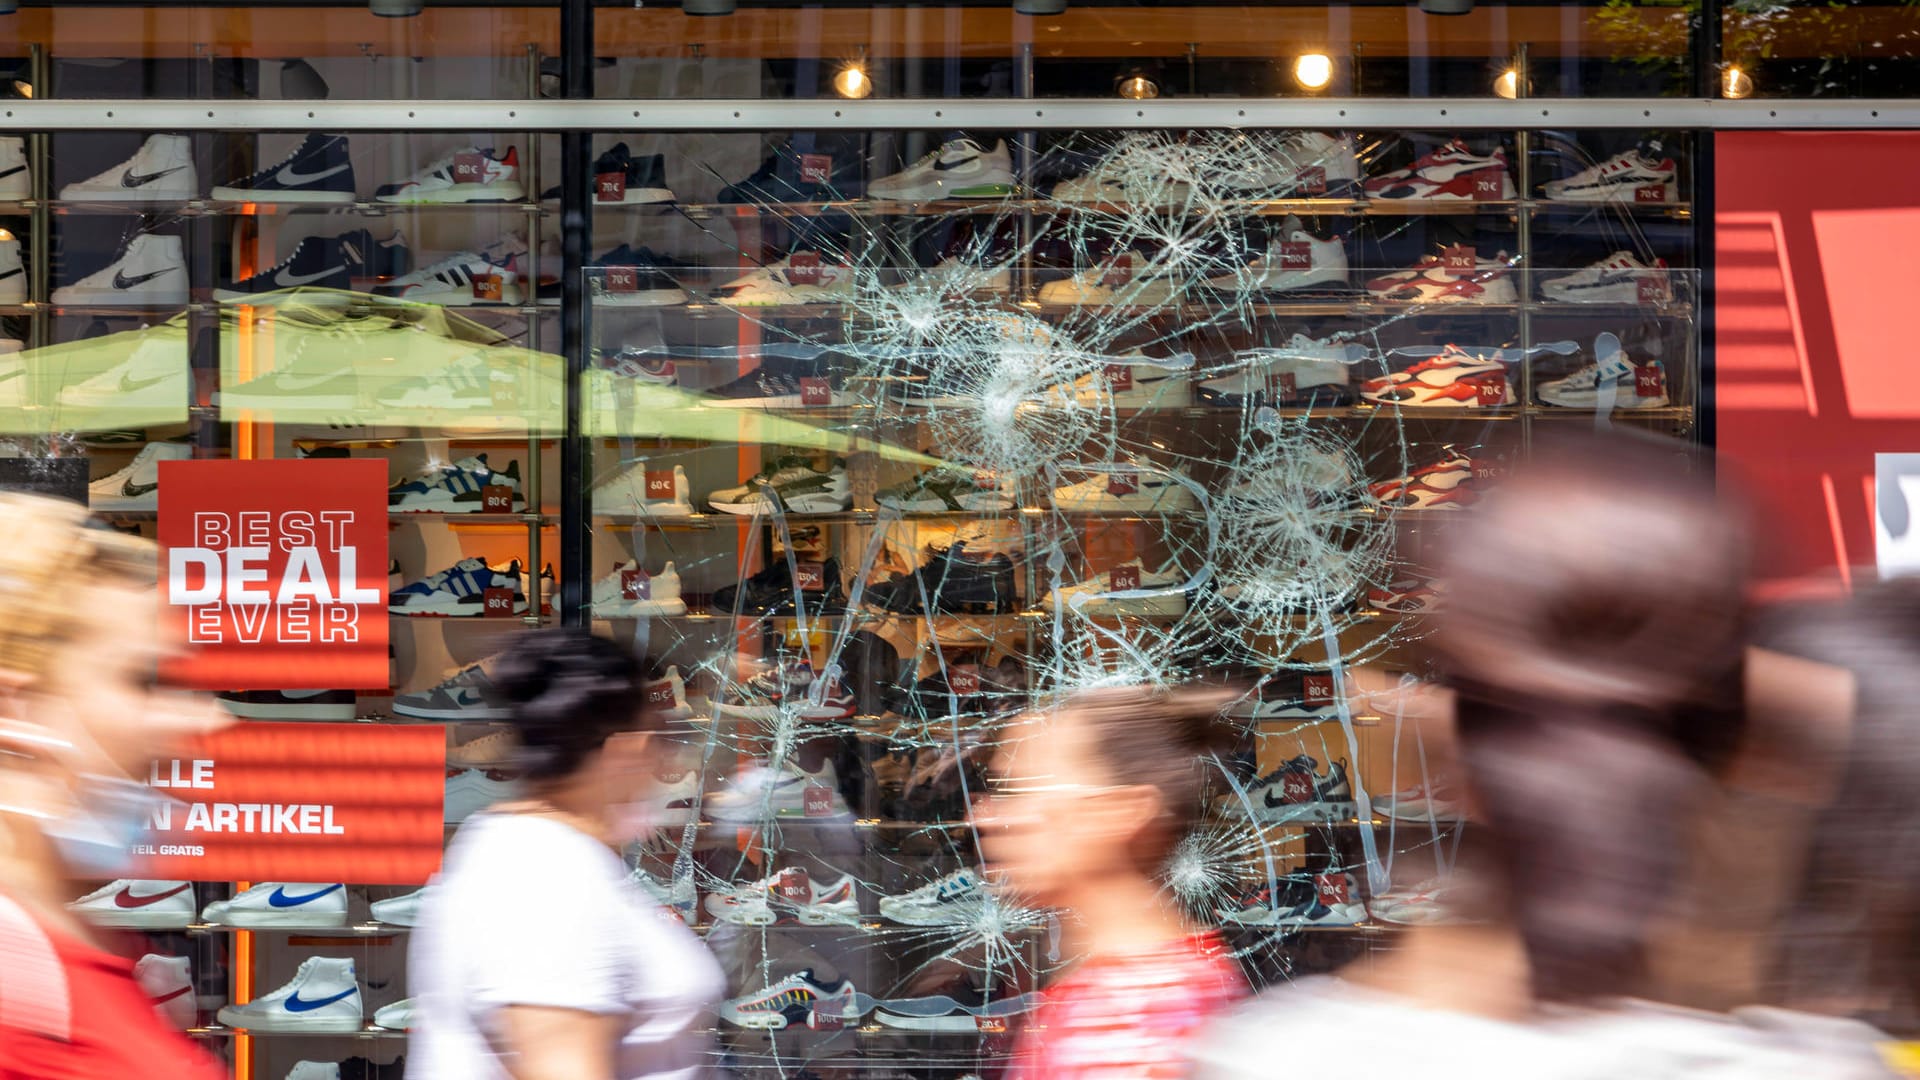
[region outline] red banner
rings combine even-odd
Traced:
[[[423,883],[440,867],[444,833],[445,734],[442,726],[394,727],[348,724],[247,722],[198,741],[192,750],[153,763],[147,781],[169,803],[154,814],[154,836],[142,846],[140,876],[157,880],[338,882],[403,885]]]
[[[386,585],[388,521],[386,463],[376,459],[172,461],[160,463],[159,537],[164,559],[160,584],[166,611],[189,650],[167,665],[164,675],[177,685],[216,690],[319,689],[384,689],[388,684]]]

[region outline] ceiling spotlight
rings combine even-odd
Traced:
[[[1013,0],[1012,8],[1016,14],[1034,16],[1049,16],[1063,14],[1067,8],[1067,0]]]
[[[1750,97],[1754,91],[1753,79],[1739,65],[1729,65],[1723,70],[1721,82],[1721,94],[1726,99],[1744,99]]]
[[[0,97],[10,97],[22,99],[32,99],[34,95],[34,88],[31,82],[23,78],[11,78],[4,85],[4,92],[0,92]]]
[[[1136,100],[1156,99],[1162,94],[1162,70],[1157,62],[1129,62],[1115,73],[1113,85],[1115,94],[1123,99]]]
[[[1293,77],[1300,86],[1308,90],[1317,91],[1328,86],[1333,76],[1333,64],[1331,58],[1326,55],[1317,53],[1310,53],[1297,56],[1293,68]]]
[[[1418,0],[1418,9],[1426,14],[1441,16],[1455,16],[1469,14],[1474,10],[1474,0]]]
[[[683,13],[690,16],[720,16],[731,15],[736,11],[737,0],[682,0]]]
[[[845,65],[833,76],[832,83],[835,92],[845,99],[862,99],[870,96],[873,90],[873,84],[866,68],[864,49],[860,58]]]
[[[1509,67],[1496,77],[1493,84],[1493,89],[1497,96],[1507,99],[1517,99],[1519,91],[1519,74],[1517,69]]]
[[[374,15],[382,17],[412,17],[421,14],[424,6],[424,0],[369,0],[369,8]]]

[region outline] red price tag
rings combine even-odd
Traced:
[[[1334,703],[1334,683],[1331,675],[1311,674],[1303,677],[1303,688],[1304,702],[1309,706],[1325,706]]]
[[[985,490],[997,490],[1002,485],[998,473],[991,471],[977,471],[973,474],[972,482],[975,487]]]
[[[672,501],[676,495],[675,473],[671,470],[649,470],[644,471],[644,491],[646,499]]]
[[[1292,399],[1298,392],[1296,373],[1292,372],[1269,373],[1267,377],[1267,387],[1269,395],[1281,399]]]
[[[799,174],[801,183],[827,184],[831,182],[832,164],[832,156],[825,154],[801,154]]]
[[[629,600],[650,600],[650,577],[643,569],[621,569],[620,585],[622,598]]]
[[[832,404],[832,388],[829,380],[821,377],[801,377],[799,381],[801,393],[801,404],[808,407],[819,406],[827,406]]]
[[[476,152],[463,152],[455,155],[452,167],[452,179],[458,183],[485,183],[487,159],[484,154]]]
[[[1327,191],[1326,172],[1325,166],[1309,166],[1300,169],[1296,175],[1296,189],[1307,194],[1323,194]]]
[[[1295,769],[1287,772],[1282,779],[1282,798],[1286,803],[1308,803],[1314,801],[1314,788],[1312,775],[1304,770]]]
[[[1286,269],[1310,269],[1312,264],[1312,249],[1310,243],[1299,241],[1286,241],[1274,246],[1274,251],[1280,267]]]
[[[481,502],[482,512],[497,513],[511,513],[513,509],[513,489],[505,485],[485,485],[481,490]]]
[[[832,812],[832,789],[824,785],[810,784],[803,791],[803,812],[806,817],[818,817],[829,816]]]
[[[645,703],[649,706],[667,708],[674,708],[678,705],[671,680],[665,680],[650,684],[645,689]]]
[[[821,280],[820,254],[816,251],[801,251],[790,254],[787,277],[794,285],[818,285]]]
[[[817,1005],[810,1009],[808,1021],[809,1027],[815,1030],[830,1031],[842,1030],[846,1024],[845,1019],[837,1012],[824,1011]]]
[[[494,406],[499,409],[517,412],[522,406],[521,382],[518,378],[489,378],[489,391]]]
[[[974,1016],[974,1022],[978,1031],[989,1034],[998,1034],[1005,1033],[1008,1029],[1005,1021],[999,1018],[984,1016]]]
[[[482,597],[483,601],[482,610],[483,617],[498,617],[514,615],[514,593],[511,588],[491,587],[483,590]]]
[[[1662,183],[1637,186],[1633,191],[1633,202],[1643,204],[1664,204],[1670,201],[1668,193],[1668,186]]]
[[[1451,245],[1442,250],[1442,269],[1452,272],[1473,272],[1477,267],[1477,252],[1471,245]]]
[[[981,681],[977,665],[962,664],[955,666],[950,670],[948,680],[950,689],[954,694],[964,696],[979,693]]]
[[[782,872],[777,879],[774,892],[782,899],[798,903],[808,903],[811,899],[809,878],[803,870],[793,868]]]
[[[1141,584],[1141,568],[1136,565],[1123,565],[1109,570],[1109,590],[1114,591],[1121,591],[1139,589]]]
[[[490,302],[503,302],[504,277],[496,274],[485,274],[473,277],[471,289],[474,299]]]
[[[1130,473],[1110,474],[1107,483],[1107,493],[1118,496],[1137,493],[1139,489],[1139,482],[1137,474]]]
[[[1635,388],[1636,396],[1644,398],[1653,398],[1665,396],[1666,386],[1663,367],[1658,361],[1635,367]]]
[[[626,189],[626,176],[624,171],[596,174],[594,188],[597,202],[624,202]]]
[[[1131,365],[1121,364],[1113,364],[1105,366],[1104,377],[1109,389],[1115,392],[1128,391],[1134,388],[1134,382]]]
[[[820,591],[826,588],[824,569],[824,564],[819,562],[797,562],[795,568],[795,580],[799,588],[804,591]]]
[[[1494,374],[1482,377],[1475,381],[1476,393],[1476,404],[1485,407],[1506,404],[1507,382],[1504,375]]]
[[[1132,256],[1122,255],[1109,262],[1103,269],[1100,284],[1111,287],[1123,286],[1130,282],[1133,268]]]
[[[1504,197],[1503,171],[1497,168],[1478,171],[1472,175],[1472,189],[1471,196],[1474,201],[1500,200]]]
[[[1349,876],[1341,872],[1336,874],[1319,874],[1315,876],[1315,886],[1321,903],[1328,905],[1349,903]]]
[[[1636,286],[1637,302],[1645,304],[1663,304],[1671,299],[1670,289],[1664,275],[1646,275],[1637,279]]]
[[[604,290],[611,293],[629,293],[636,292],[638,287],[638,273],[635,267],[608,267],[603,270],[602,281]]]
[[[1504,466],[1496,462],[1486,463],[1475,460],[1472,467],[1472,475],[1475,480],[1496,480],[1504,477],[1506,470]]]

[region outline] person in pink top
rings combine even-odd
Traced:
[[[1188,1039],[1211,1017],[1247,994],[1247,985],[1216,932],[1191,925],[1160,880],[1160,871],[1199,812],[1207,777],[1219,773],[1215,758],[1232,744],[1235,732],[1216,719],[1231,695],[1215,690],[1188,689],[1170,692],[1135,686],[1075,693],[1057,707],[1028,715],[994,759],[989,793],[976,814],[988,863],[1022,899],[1061,910],[1064,954],[1079,958],[1049,986],[1018,1039],[1011,1075],[1019,1080],[1184,1077]]]

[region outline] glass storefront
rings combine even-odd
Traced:
[[[222,698],[242,720],[445,729],[445,831],[518,784],[486,689],[488,666],[532,626],[577,623],[630,643],[654,661],[658,701],[688,723],[682,790],[631,859],[642,883],[704,936],[730,977],[719,1065],[761,1074],[998,1076],[1031,994],[1066,964],[1051,917],[986,891],[971,815],[985,761],[1030,703],[1090,685],[1241,672],[1257,687],[1227,711],[1245,734],[1204,830],[1180,848],[1167,881],[1193,918],[1220,927],[1256,983],[1320,972],[1394,946],[1396,930],[1430,918],[1461,835],[1458,805],[1394,718],[1353,713],[1343,690],[1353,679],[1419,677],[1426,615],[1444,602],[1423,561],[1434,534],[1554,434],[1607,425],[1697,442],[1704,380],[1699,176],[1711,141],[1700,131],[1545,127],[1353,130],[1330,111],[1341,98],[1662,98],[1692,93],[1697,45],[1683,7],[1474,7],[1453,17],[1410,6],[1065,8],[739,6],[728,0],[598,8],[589,55],[561,55],[561,7],[375,1],[368,6],[28,6],[0,19],[0,78],[19,98],[305,102],[312,129],[50,130],[0,134],[0,429],[15,456],[86,460],[89,504],[111,526],[152,536],[167,499],[160,463],[197,459],[378,460],[388,475],[391,670],[385,689],[231,687]],[[240,1075],[311,1080],[352,1056],[389,1064],[405,1051],[406,948],[418,882],[198,882],[138,928],[152,993]],[[1013,130],[966,115],[976,99],[1116,99],[1290,98],[1318,111],[1298,129],[1218,127]],[[367,130],[361,105],[555,98],[570,79],[634,106],[631,130]],[[238,1007],[301,979],[350,980],[359,1014],[303,1031]],[[952,113],[925,131],[857,125],[863,101],[951,99]],[[790,131],[752,102],[844,101],[849,125]],[[734,101],[735,120],[692,132],[646,120],[693,98]],[[320,898],[309,916],[252,919],[245,895]],[[180,883],[116,882],[80,906],[113,922],[111,897]],[[765,1008],[795,986],[844,1005],[832,1012]]]

